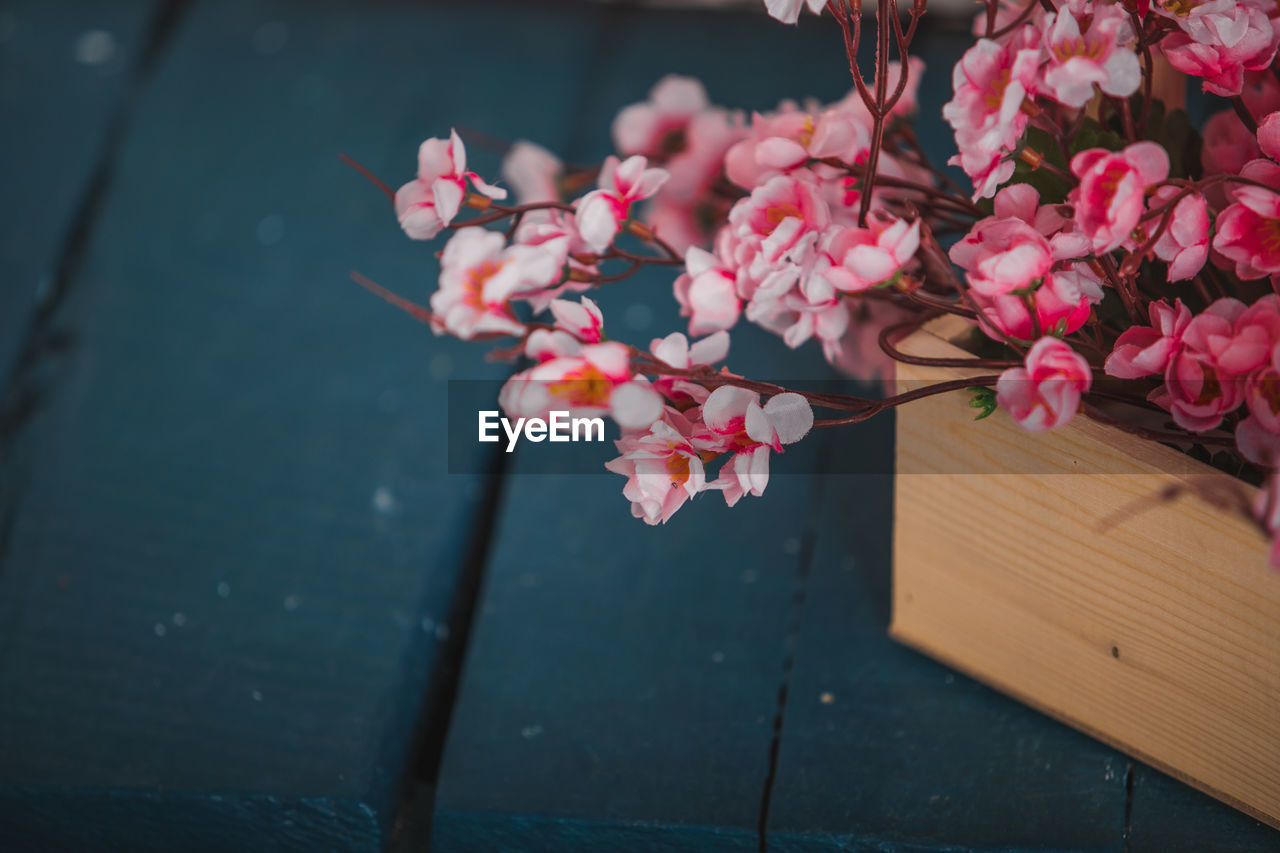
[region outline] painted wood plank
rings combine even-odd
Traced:
[[[774,460],[768,492],[728,510],[716,494],[702,496],[660,529],[631,518],[617,476],[520,474],[535,464],[522,449],[507,487],[442,768],[433,825],[433,850],[555,849],[560,850],[755,850],[760,797],[764,786],[794,580],[811,487],[810,478],[785,473],[813,471],[819,442],[801,443]],[[577,160],[607,154],[609,121],[620,107],[641,98],[667,72],[691,73],[705,80],[714,102],[765,108],[781,97],[809,93],[829,98],[842,91],[840,42],[818,25],[789,30],[756,16],[627,11],[611,12],[578,124],[583,143],[568,153]],[[600,293],[607,323],[618,323],[624,338],[639,341],[680,328],[669,293],[671,274],[661,272]],[[830,376],[816,351],[788,352],[777,338],[744,328],[728,361],[734,368],[785,380]],[[743,58],[772,53],[768,67]]]
[[[57,320],[76,342],[44,410],[18,439],[3,475],[28,481],[12,513],[0,581],[0,848],[174,850],[243,842],[258,849],[380,849],[389,834],[413,734],[486,483],[478,477],[449,477],[443,412],[446,376],[497,376],[475,348],[441,341],[346,280],[353,267],[413,297],[424,298],[435,282],[434,248],[404,240],[383,197],[336,159],[344,149],[393,181],[413,173],[418,141],[461,123],[501,136],[563,134],[584,51],[544,51],[550,40],[589,44],[591,14],[557,14],[515,3],[406,5],[222,0],[196,5],[139,103],[79,277]],[[475,166],[492,176],[497,162],[477,156]]]
[[[52,294],[59,257],[110,133],[112,119],[125,99],[133,67],[143,48],[149,21],[159,4],[158,0],[135,0],[106,4],[89,0],[70,0],[56,4],[37,0],[10,0],[0,5],[0,180],[9,212],[0,239],[0,377],[8,377],[38,304]]]
[[[770,851],[869,850],[1120,850],[1124,817],[1125,757],[892,641],[887,634],[891,580],[892,480],[890,476],[826,477],[787,707],[770,813]],[[840,455],[893,454],[892,421],[887,419],[857,439],[836,434],[833,465],[848,471],[854,460],[840,461]]]
[[[1131,853],[1161,853],[1165,851],[1190,850],[1202,853],[1266,853],[1280,849],[1280,832],[1243,814],[1179,781],[1139,763],[1134,763],[1131,806],[1127,835],[1127,850]]]

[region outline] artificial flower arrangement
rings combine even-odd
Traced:
[[[446,232],[438,288],[423,307],[357,278],[442,334],[478,341],[506,340],[502,352],[532,363],[506,382],[499,401],[510,417],[545,417],[552,409],[612,417],[623,431],[609,469],[627,478],[622,490],[636,517],[657,525],[702,491],[718,491],[729,505],[768,486],[770,457],[815,429],[842,426],[936,393],[968,393],[980,419],[998,407],[1029,431],[1051,430],[1086,416],[1201,456],[1264,488],[1258,505],[1234,505],[1280,543],[1280,278],[1280,73],[1274,65],[1280,33],[1275,0],[989,0],[974,25],[975,42],[952,71],[953,98],[944,108],[971,191],[927,159],[911,127],[924,63],[908,53],[926,4],[878,0],[874,26],[851,0],[764,0],[771,16],[792,24],[804,8],[833,17],[843,37],[854,89],[835,104],[784,102],[774,111],[750,115],[711,105],[699,81],[672,75],[657,83],[647,101],[624,108],[611,127],[617,154],[595,168],[571,168],[532,143],[516,143],[504,159],[503,176],[517,198],[470,172],[460,136],[422,142],[416,177],[394,192],[383,185],[409,238],[428,241]],[[877,399],[802,391],[751,380],[723,368],[732,327],[744,320],[771,330],[793,348],[815,339],[830,363],[867,376],[898,360],[990,371]],[[641,348],[605,338],[602,313],[586,292],[650,265],[673,267],[674,296],[689,327]],[[987,341],[980,357],[925,360],[902,353],[895,342],[943,313],[963,317]],[[1197,134],[1179,108],[1155,98],[1161,66],[1198,80],[1219,106]],[[856,60],[864,29],[875,37],[875,74],[865,77]]]

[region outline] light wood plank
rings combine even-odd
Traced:
[[[1190,496],[1163,502],[1151,499],[1176,483],[1222,481],[1226,476],[1174,450],[1080,417],[1054,434],[1028,434],[1002,412],[976,424],[965,393],[918,401],[898,412],[893,635],[1253,815],[1280,828],[1280,576],[1267,567],[1265,539],[1247,522]],[[902,348],[920,355],[962,357],[964,352],[943,339],[951,331],[940,326],[907,339]],[[903,365],[898,379],[910,383],[966,376],[964,371]]]

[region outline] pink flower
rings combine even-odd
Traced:
[[[1262,153],[1274,161],[1280,161],[1280,110],[1265,115],[1259,123],[1257,141]]]
[[[848,329],[850,318],[846,303],[836,296],[822,301],[815,301],[794,290],[777,297],[754,299],[747,307],[746,315],[749,320],[781,336],[788,347],[795,349],[814,337],[821,342],[825,359],[834,363],[840,356],[840,342]]]
[[[524,355],[533,361],[542,362],[566,356],[578,356],[581,352],[581,343],[573,335],[558,329],[535,329],[530,332],[525,344]]]
[[[463,340],[485,333],[521,334],[525,328],[513,315],[508,301],[526,291],[546,287],[559,277],[560,270],[553,251],[522,245],[507,246],[503,234],[476,227],[459,230],[448,242],[442,254],[439,288],[430,298],[431,309],[443,322],[444,329]]]
[[[1280,193],[1247,184],[1233,189],[1234,201],[1217,218],[1213,249],[1234,263],[1237,277],[1246,280],[1255,279],[1280,272]]]
[[[1098,148],[1081,151],[1071,160],[1071,170],[1082,182],[1072,191],[1070,199],[1075,208],[1075,221],[1081,232],[1089,236],[1095,252],[1103,253],[1113,251],[1129,239],[1144,210],[1144,193],[1147,187],[1168,177],[1169,165],[1168,155],[1158,143],[1144,141],[1132,144],[1117,153]]]
[[[1127,97],[1136,91],[1142,79],[1139,60],[1132,47],[1136,38],[1127,13],[1119,4],[1096,3],[1085,0],[1071,0],[1060,5],[1058,13],[1046,15],[1044,26],[1044,45],[1049,59],[1043,75],[1045,93],[1064,105],[1077,108],[1082,107],[1093,98],[1095,84],[1109,96]]]
[[[1265,70],[1245,73],[1244,87],[1241,93],[1241,97],[1250,113],[1256,116],[1264,116],[1274,111],[1280,110],[1280,83],[1271,71]]]
[[[517,200],[522,204],[557,201],[561,198],[558,183],[563,174],[563,165],[560,160],[544,148],[526,141],[517,141],[509,149],[502,162],[502,174],[504,179],[513,189]]]
[[[984,296],[994,297],[1033,287],[1049,272],[1054,262],[1053,253],[1049,242],[1041,233],[1021,219],[991,217],[977,222],[964,239],[954,245],[950,252],[950,259],[969,273],[966,277],[972,290]]]
[[[806,4],[813,14],[819,14],[826,4],[826,0],[764,0],[764,4],[769,15],[774,18],[786,24],[796,24],[801,10]]]
[[[830,259],[832,265],[820,274],[835,290],[852,293],[863,291],[891,281],[913,257],[918,249],[920,240],[920,220],[909,221],[884,214],[868,216],[867,228],[850,227],[832,229],[823,240],[823,251]]]
[[[553,410],[571,411],[576,417],[609,414],[623,429],[646,429],[664,412],[662,398],[647,381],[632,374],[628,349],[624,344],[609,342],[581,346],[579,354],[552,358],[510,378],[500,392],[499,401],[509,416],[547,418]]]
[[[747,137],[734,144],[725,155],[725,171],[730,181],[747,190],[751,190],[778,176],[806,166],[813,160],[834,158],[846,163],[855,163],[869,147],[870,135],[868,126],[851,110],[837,107],[823,110],[801,111],[794,104],[784,103],[777,112],[769,114],[754,113],[751,129]]]
[[[732,506],[745,494],[761,495],[767,485],[769,475],[768,464],[770,450],[781,452],[784,445],[798,442],[813,426],[813,412],[807,400],[799,394],[783,393],[773,396],[761,407],[757,393],[727,385],[713,390],[702,406],[702,416],[706,427],[694,433],[693,444],[706,452],[731,454],[722,467],[717,480],[707,487],[722,489],[727,505]]]
[[[572,335],[578,340],[584,343],[599,343],[603,336],[603,316],[595,302],[584,295],[577,304],[567,300],[557,299],[551,301],[549,307],[556,321],[556,326]]]
[[[688,417],[669,407],[664,410],[664,417],[651,424],[646,433],[625,435],[615,443],[621,456],[604,464],[607,469],[628,478],[622,494],[632,502],[632,514],[650,525],[665,524],[684,503],[707,487],[704,466],[698,451],[692,444],[689,437],[694,429]]]
[[[1125,379],[1131,379],[1164,372],[1175,353],[1180,348],[1182,336],[1192,318],[1190,310],[1178,299],[1171,307],[1163,300],[1150,303],[1149,312],[1151,327],[1131,326],[1120,335],[1105,362],[1104,369],[1108,375]]]
[[[737,274],[740,295],[750,299],[763,286],[767,295],[782,295],[799,279],[800,267],[811,259],[819,236],[830,224],[830,210],[811,184],[794,176],[780,174],[754,190],[749,197],[739,200],[730,211],[728,225],[733,238],[722,238],[717,247],[721,258],[729,262]]]
[[[1263,296],[1243,311],[1236,321],[1232,345],[1220,359],[1220,366],[1232,373],[1239,374],[1247,372],[1271,361],[1274,343],[1280,342],[1280,295],[1271,293]]]
[[[1081,395],[1091,388],[1092,374],[1087,361],[1057,337],[1043,337],[1027,353],[1024,367],[1010,368],[1001,375],[996,386],[997,404],[1028,431],[1042,431],[1063,426],[1074,416],[1078,408]]]
[[[1014,164],[1003,158],[1015,149],[1029,119],[1021,106],[1035,91],[1041,54],[1038,35],[1033,27],[1025,27],[1014,34],[1006,44],[982,38],[964,54],[953,73],[954,98],[943,107],[943,116],[954,130],[959,153],[948,162],[959,166],[975,181],[975,198],[989,196],[1012,175]]]
[[[727,357],[730,340],[727,332],[719,331],[691,345],[685,335],[676,331],[664,338],[651,340],[650,350],[654,356],[667,365],[682,370],[686,370],[696,366],[711,365]],[[675,376],[659,376],[654,383],[658,391],[673,401],[692,400],[701,404],[707,397],[709,392],[704,386]]]
[[[1179,200],[1173,210],[1167,226],[1153,247],[1155,255],[1168,263],[1168,280],[1172,282],[1190,279],[1200,271],[1208,257],[1210,238],[1210,221],[1206,199],[1200,193],[1192,193]],[[1153,207],[1168,203],[1180,193],[1177,187],[1161,187],[1153,197]],[[1166,213],[1149,220],[1149,228],[1157,228]]]
[[[723,266],[715,255],[695,247],[686,252],[686,272],[677,279],[674,285],[675,295],[681,307],[681,315],[690,317],[689,333],[696,336],[731,328],[736,324],[741,310],[741,302],[737,295],[734,274]]]
[[[543,249],[554,254],[558,268],[594,276],[598,271],[593,254],[578,230],[574,214],[552,209],[540,217],[528,215],[523,219],[514,236],[514,243]],[[591,281],[580,281],[566,278],[556,286],[520,294],[518,298],[528,302],[535,314],[546,310],[552,300],[568,294],[584,292],[593,286]]]
[[[1256,136],[1248,130],[1233,110],[1228,109],[1217,113],[1210,117],[1203,128],[1203,142],[1201,152],[1201,161],[1206,176],[1221,174],[1239,174],[1244,165],[1261,154]]]
[[[1272,433],[1280,434],[1280,371],[1273,365],[1269,364],[1249,376],[1246,386],[1246,402],[1250,411],[1262,427]]]
[[[665,167],[671,176],[651,201],[645,215],[648,223],[669,243],[680,252],[693,245],[704,246],[710,244],[717,225],[725,220],[734,198],[717,191],[724,180],[724,164],[726,153],[745,134],[740,115],[716,108],[695,115],[686,127],[686,147],[666,162]]]
[[[450,140],[432,138],[425,141],[420,146],[417,178],[403,185],[395,194],[395,208],[401,225],[406,234],[413,239],[425,240],[435,237],[457,214],[465,196],[468,179],[477,191],[490,198],[505,199],[506,191],[483,182],[475,173],[466,171],[466,156],[464,144],[455,131],[451,131]]]
[[[1186,74],[1204,78],[1204,90],[1225,97],[1241,94],[1245,72],[1266,69],[1272,64],[1277,48],[1277,30],[1267,11],[1275,3],[1252,0],[1233,0],[1228,3],[1203,4],[1212,8],[1212,13],[1195,16],[1174,16],[1183,30],[1171,34],[1159,43],[1171,65]]]
[[[998,341],[1008,336],[1021,341],[1031,341],[1044,334],[1071,334],[1088,322],[1093,306],[1102,301],[1103,293],[1101,283],[1085,264],[1078,264],[1051,273],[1036,287],[1032,296],[1033,317],[1022,295],[1012,293],[988,297],[971,290],[970,296],[980,313],[980,325],[985,333]]]
[[[1256,414],[1239,421],[1234,435],[1238,448],[1246,460],[1267,468],[1276,468],[1280,463],[1280,431]],[[1250,386],[1255,382],[1266,383],[1269,387],[1261,393],[1272,399],[1277,395],[1277,388],[1280,384],[1280,374],[1268,368],[1266,377],[1250,377]]]
[[[586,244],[596,252],[604,252],[631,214],[632,205],[655,194],[668,178],[668,173],[660,168],[648,168],[648,161],[643,156],[633,156],[620,163],[617,158],[611,156],[604,162],[599,180],[599,188],[577,200],[575,213],[579,230]]]
[[[624,156],[641,155],[652,160],[660,161],[685,149],[687,127],[695,116],[708,108],[709,104],[705,89],[698,79],[673,74],[663,78],[651,89],[648,101],[631,105],[620,111],[612,126],[612,135],[617,152]]]
[[[1217,428],[1225,414],[1239,407],[1243,400],[1242,374],[1258,366],[1266,353],[1250,323],[1242,327],[1238,323],[1247,306],[1235,299],[1219,299],[1190,321],[1182,334],[1181,345],[1170,360],[1165,371],[1165,385],[1151,396],[1152,401],[1167,409],[1181,428],[1195,432],[1202,432]]]

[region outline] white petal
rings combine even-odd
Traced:
[[[651,387],[641,382],[629,382],[616,388],[610,398],[611,413],[615,421],[624,429],[641,429],[649,427],[662,415],[663,409],[662,397]]]
[[[783,444],[791,444],[800,440],[811,430],[814,420],[813,410],[807,399],[796,393],[787,392],[773,396],[765,403],[764,410],[779,438]]]
[[[691,345],[688,353],[690,363],[696,365],[709,365],[720,361],[727,357],[730,341],[730,335],[725,331],[719,331]]]

